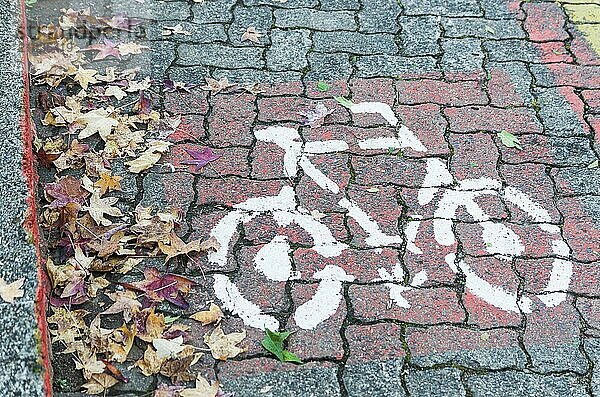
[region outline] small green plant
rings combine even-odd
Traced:
[[[316,85],[317,89],[322,92],[326,92],[330,90],[330,85],[323,81],[319,81]]]
[[[293,333],[287,331],[279,332],[271,331],[268,329],[266,329],[266,334],[264,338],[261,343],[264,348],[268,351],[275,355],[281,362],[287,362],[302,363],[302,361],[293,353],[289,351],[284,348],[284,341]]]
[[[69,388],[70,384],[69,380],[65,379],[58,379],[54,381],[56,389],[61,390],[66,390]]]
[[[37,2],[37,0],[25,0],[25,6],[29,8],[32,8]]]
[[[333,98],[337,101],[337,103],[344,107],[348,108],[348,109],[352,107],[353,103],[348,99],[342,96],[337,96]]]

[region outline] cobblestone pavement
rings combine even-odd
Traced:
[[[222,249],[199,260],[206,278],[188,313],[200,310],[212,299],[236,319],[226,324],[229,331],[247,328],[246,353],[233,360],[218,363],[205,356],[198,365],[207,377],[216,377],[237,396],[600,396],[600,122],[600,3],[596,0],[527,1],[505,0],[208,0],[198,3],[133,1],[89,4],[95,14],[123,13],[148,20],[141,43],[152,48],[130,62],[154,78],[198,83],[211,76],[242,84],[259,83],[263,92],[208,95],[204,90],[165,94],[162,109],[184,115],[185,128],[171,138],[175,144],[165,161],[176,167],[158,166],[136,178],[124,172],[124,198],[133,204],[173,205],[185,210],[185,238],[216,236]],[[304,365],[280,364],[260,347],[264,327],[295,331],[287,347],[305,361]],[[88,2],[45,0],[29,10],[30,27],[58,16],[58,9],[87,7]],[[186,151],[207,145],[223,156],[200,171],[181,169]],[[118,395],[142,395],[154,389],[157,379],[143,378],[118,387]],[[319,104],[333,110],[321,126],[305,126],[302,114]],[[522,149],[506,147],[499,137],[502,130],[517,136]],[[161,36],[162,27],[180,24],[190,35]],[[257,44],[240,38],[250,25],[263,34]],[[183,273],[198,276],[199,268],[188,263]],[[353,103],[342,107],[332,97],[343,96]],[[192,324],[194,338],[202,339],[202,327]]]

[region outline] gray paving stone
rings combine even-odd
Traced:
[[[498,63],[488,62],[485,67],[489,71],[494,69],[503,71],[509,76],[511,83],[511,88],[515,90],[521,101],[518,105],[530,106],[534,98],[531,92],[532,77],[524,63],[520,62],[514,62]]]
[[[307,62],[306,55],[311,47],[310,32],[307,30],[273,30],[271,36],[272,44],[266,53],[267,65],[267,69],[275,71],[300,70],[307,66]]]
[[[590,194],[595,195],[600,195],[600,168],[594,168],[590,169],[586,167],[570,167],[568,168],[561,168],[556,170],[555,173],[556,186],[558,194],[563,195],[586,195]],[[567,188],[565,188],[565,184],[569,184]]]
[[[209,23],[228,22],[233,18],[232,9],[237,0],[211,0],[198,3],[193,3],[192,8],[193,22],[201,24]]]
[[[526,357],[524,352],[517,347],[510,347],[506,348],[473,349],[458,351],[453,351],[429,354],[421,356],[412,355],[410,363],[427,367],[442,364],[454,364],[476,369],[495,369],[518,368],[524,368],[526,364]]]
[[[206,66],[188,66],[186,67],[174,66],[169,68],[167,72],[167,76],[174,81],[178,81],[195,84],[204,83],[206,77],[210,77],[210,69]]]
[[[424,74],[430,72],[432,73],[437,71],[436,63],[436,59],[430,56],[420,57],[410,57],[381,55],[375,55],[371,56],[366,56],[358,57],[356,62],[357,74],[360,77],[392,77],[404,74]]]
[[[554,346],[525,346],[531,358],[534,371],[544,373],[562,371],[572,371],[580,374],[584,374],[588,371],[587,361],[579,349],[579,339],[571,343]]]
[[[235,397],[296,397],[300,396],[307,397],[337,397],[341,395],[337,378],[337,367],[321,368],[316,367],[308,369],[302,369],[294,371],[282,371],[267,373],[254,374],[250,376],[242,376],[235,378],[228,377],[221,374],[221,381],[224,386],[224,391],[234,393]]]
[[[590,358],[595,364],[592,372],[591,387],[593,396],[597,396],[600,395],[600,365],[597,364],[600,363],[600,339],[593,338],[589,338],[584,341],[584,348],[586,352]]]
[[[190,9],[187,2],[179,1],[165,1],[149,0],[142,3],[136,2],[110,2],[110,11],[113,15],[124,11],[129,18],[140,18],[158,21],[183,21],[190,17]],[[78,9],[76,6],[72,8]],[[46,14],[45,18],[49,17]]]
[[[431,0],[427,1],[419,0],[402,0],[402,4],[406,15],[414,15],[427,14],[449,16],[481,16],[482,12],[477,1],[475,0]]]
[[[413,396],[442,397],[462,397],[466,395],[466,391],[461,383],[459,370],[452,368],[443,368],[445,369],[427,370],[420,371],[412,370],[406,375],[406,382],[409,393]]]
[[[352,72],[352,66],[350,62],[348,54],[338,53],[327,54],[315,52],[313,52],[308,55],[308,61],[310,66],[310,70],[305,79],[309,81],[326,80],[348,79]]]
[[[507,2],[496,0],[480,0],[480,3],[486,17],[487,18],[495,19],[512,18],[516,16],[521,15],[520,9],[509,9]]]
[[[266,5],[273,6],[281,8],[315,8],[318,4],[318,0],[289,0],[285,1],[277,0],[243,0],[245,5],[250,6],[262,5]]]
[[[589,196],[581,196],[579,199],[583,206],[585,211],[587,211],[592,222],[597,228],[600,228],[600,196],[587,195]]]
[[[219,24],[198,24],[184,21],[176,24],[182,24],[183,29],[190,33],[190,35],[176,34],[168,36],[162,36],[163,26],[175,26],[176,23],[148,24],[146,27],[146,38],[149,40],[166,40],[179,42],[190,41],[198,43],[207,43],[215,41],[226,41],[227,37],[223,25]]]
[[[360,29],[361,32],[372,33],[386,32],[391,33],[396,33],[398,29],[396,19],[401,12],[401,8],[396,0],[379,0],[375,1],[363,1],[363,7],[358,14]]]
[[[408,56],[431,55],[436,55],[440,53],[441,49],[438,40],[441,34],[440,24],[437,17],[433,16],[419,16],[415,17],[400,17],[400,23],[402,30],[400,35],[401,39],[401,53]]]
[[[367,396],[380,397],[403,397],[407,395],[402,385],[401,377],[403,361],[399,360],[391,361],[375,362],[346,365],[342,378],[349,397],[363,397]]]
[[[561,138],[555,137],[549,137],[549,144],[552,149],[555,164],[561,166],[587,166],[596,159],[595,155],[591,148],[589,139],[576,137]]]
[[[537,49],[532,46],[531,43],[525,40],[514,40],[491,41],[487,41],[483,43],[484,48],[489,55],[489,59],[492,61],[497,61],[501,62],[506,61],[522,61],[532,63],[541,63],[543,62]]]
[[[224,68],[260,68],[264,66],[264,62],[262,58],[263,49],[246,47],[238,48],[217,44],[202,44],[198,45],[186,44],[181,44],[178,49],[179,56],[178,61],[178,65],[203,65],[214,66]]]
[[[588,133],[583,129],[582,123],[577,115],[571,108],[570,104],[565,96],[560,93],[557,88],[538,88],[533,92],[537,99],[537,103],[540,109],[539,113],[546,132],[551,135],[564,136],[586,135]]]
[[[483,74],[483,65],[484,55],[481,46],[481,40],[472,38],[464,38],[462,39],[446,39],[442,40],[442,48],[444,52],[442,58],[441,63],[444,73],[449,74],[466,74],[479,73]]]
[[[359,0],[320,0],[320,10],[357,10],[360,8],[360,4]]]
[[[348,52],[348,53],[369,55],[378,54],[393,54],[397,53],[398,49],[394,39],[394,35],[388,34],[365,34],[354,32],[316,32],[313,37],[314,43],[314,50],[322,52]]]
[[[545,65],[535,64],[531,64],[530,67],[531,74],[533,75],[535,84],[540,86],[547,87],[551,87],[557,85],[554,77]]]
[[[228,30],[230,43],[234,45],[253,46],[264,46],[270,44],[270,34],[273,23],[273,12],[269,7],[263,6],[246,7],[240,6],[236,6],[233,11],[234,19]],[[259,37],[259,43],[254,43],[248,40],[242,42],[241,38],[243,34],[250,26],[255,27],[257,31],[264,36]]]
[[[167,69],[175,59],[176,53],[175,49],[176,45],[174,42],[164,41],[160,41],[152,43],[152,51],[143,51],[142,54],[136,55],[128,61],[131,65],[130,67],[141,67],[140,76],[149,76],[155,79],[162,80],[166,74]],[[127,67],[122,66],[124,70]]]
[[[445,32],[445,37],[453,38],[470,37],[497,39],[521,39],[527,36],[521,26],[513,20],[493,20],[478,18],[443,18],[441,22]]]
[[[266,83],[289,82],[296,82],[301,80],[302,74],[298,72],[271,72],[263,70],[251,69],[239,69],[231,70],[215,69],[212,76],[218,79],[225,77],[227,77],[230,82],[241,84],[261,83],[268,84]]]
[[[334,31],[345,30],[352,31],[357,29],[357,25],[355,20],[354,13],[350,11],[322,11],[310,9],[281,9],[274,12],[275,18],[275,26],[283,28],[305,28],[313,30],[328,31]]]
[[[564,396],[575,397],[589,397],[581,380],[573,375],[541,375],[530,373],[526,373],[511,371],[505,372],[497,372],[481,375],[472,375],[467,378],[467,386],[471,391],[473,397],[538,397],[542,396],[553,397],[560,397]]]

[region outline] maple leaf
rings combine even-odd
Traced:
[[[62,154],[60,153],[48,153],[42,148],[35,152],[36,156],[39,164],[43,167],[49,169],[53,166],[53,162],[59,158]]]
[[[125,12],[119,12],[111,17],[110,19],[104,18],[100,18],[106,25],[112,28],[117,30],[121,30],[131,32],[138,26],[145,22],[141,19],[133,18],[128,18]]]
[[[135,173],[139,173],[154,166],[158,162],[162,156],[162,153],[165,153],[172,144],[168,142],[164,141],[151,141],[149,146],[147,150],[142,153],[139,157],[133,160],[129,161],[125,163],[128,167],[130,172]]]
[[[22,288],[23,284],[24,284],[25,278],[21,278],[11,283],[7,283],[4,279],[0,277],[0,296],[5,302],[9,303],[13,303],[16,298],[24,297],[24,292]]]
[[[198,374],[196,379],[195,388],[191,389],[185,389],[179,392],[179,397],[216,397],[220,390],[220,385],[218,381],[213,382],[212,384],[205,378]]]
[[[197,86],[194,84],[175,81],[169,79],[165,79],[163,82],[164,87],[164,91],[170,93],[178,91],[189,92],[193,88]]]
[[[118,383],[116,379],[110,375],[102,373],[92,375],[90,381],[81,386],[86,389],[86,393],[91,395],[104,393],[108,389]]]
[[[259,43],[259,38],[263,36],[260,32],[258,32],[254,26],[249,26],[246,31],[242,34],[241,41],[250,41],[255,43]]]
[[[87,89],[90,84],[95,84],[99,81],[94,77],[98,72],[92,69],[82,69],[80,66],[74,78],[75,81],[78,82],[83,89]]]
[[[303,120],[303,124],[312,127],[310,128],[320,127],[323,123],[326,117],[327,116],[333,113],[334,109],[328,109],[323,103],[318,103],[315,108],[304,112],[298,112],[306,118]]]
[[[191,34],[189,31],[185,30],[181,24],[178,24],[174,26],[163,26],[163,29],[161,35],[164,36],[169,36],[177,34],[180,34],[190,36]]]
[[[110,85],[105,89],[104,94],[106,96],[112,96],[118,100],[121,100],[127,96],[126,92],[124,91],[119,87],[114,85]]]
[[[209,91],[214,95],[228,88],[235,86],[236,84],[229,83],[228,78],[224,77],[219,80],[207,77],[205,78],[207,85],[199,88]]]
[[[74,122],[83,124],[86,127],[80,131],[78,137],[80,139],[86,138],[98,133],[102,139],[106,141],[107,136],[111,133],[112,129],[120,124],[116,119],[109,117],[112,114],[108,110],[102,108],[96,109],[81,115],[74,120]]]
[[[98,60],[102,60],[110,56],[115,58],[121,60],[121,55],[117,46],[111,41],[105,38],[104,38],[101,44],[97,44],[91,45],[81,51],[99,51],[93,59],[94,61]]]
[[[195,171],[197,172],[201,170],[205,166],[209,163],[216,160],[222,156],[219,154],[215,154],[211,148],[205,148],[199,151],[185,148],[185,150],[192,158],[192,160],[185,160],[180,163],[182,164],[191,165],[195,166]]]
[[[185,296],[190,291],[192,286],[197,285],[194,281],[179,275],[168,273],[161,275],[157,268],[152,267],[144,270],[145,280],[140,282],[123,284],[127,287],[145,292],[147,297],[153,301],[158,302],[165,300],[178,306],[185,309],[189,308],[189,303],[185,300]]]
[[[68,204],[73,203],[77,205],[77,209],[83,203],[89,194],[81,185],[81,181],[69,175],[60,179],[57,183],[49,183],[44,185],[44,191],[47,196],[54,200],[47,200],[50,201],[48,208],[57,208],[64,207]]]
[[[201,311],[194,314],[189,317],[199,322],[204,326],[214,323],[218,324],[223,317],[223,313],[217,304],[211,303],[209,309],[210,310]]]
[[[225,361],[229,358],[235,357],[246,350],[237,346],[235,346],[245,339],[246,335],[245,329],[241,332],[237,333],[224,334],[219,324],[212,332],[204,336],[204,341],[211,351],[212,356],[216,359]]]
[[[149,49],[150,47],[138,44],[139,43],[132,42],[128,42],[130,43],[122,43],[117,45],[117,47],[121,56],[133,55],[137,54],[141,54],[143,49]]]
[[[182,386],[170,386],[162,382],[154,392],[153,397],[180,397],[179,392],[185,388]]]
[[[165,318],[163,314],[155,312],[153,307],[149,307],[133,314],[133,326],[138,338],[149,343],[154,339],[163,337],[165,329]],[[128,285],[123,283],[123,285],[127,287]]]
[[[142,308],[142,304],[137,301],[137,296],[134,291],[129,291],[118,291],[114,293],[106,294],[110,299],[115,302],[107,309],[100,313],[105,315],[123,313],[123,317],[126,322],[129,322],[131,320],[133,313],[137,312]]]
[[[128,87],[124,90],[127,92],[132,92],[143,91],[148,90],[151,86],[151,80],[148,76],[142,80],[138,82],[136,81],[129,81],[128,83]]]
[[[140,369],[143,374],[147,376],[151,376],[159,373],[160,369],[162,365],[166,359],[160,359],[157,355],[155,350],[149,345],[144,353],[143,358],[139,360],[135,363]]]
[[[192,252],[205,252],[218,250],[220,246],[217,240],[213,236],[204,241],[198,239],[186,244],[176,233],[172,231],[170,235],[170,245],[167,245],[160,241],[158,243],[158,247],[166,256],[165,263],[177,256],[182,255],[186,255]]]
[[[171,340],[160,338],[156,338],[152,340],[152,344],[156,350],[156,354],[159,359],[165,359],[174,358],[182,351],[186,348],[186,345],[183,345],[183,336],[178,337]]]
[[[112,206],[117,203],[118,199],[117,197],[113,197],[101,198],[98,192],[94,192],[90,198],[90,205],[82,209],[86,210],[98,225],[107,226],[111,225],[112,221],[104,217],[104,215],[107,215],[115,217],[120,217],[124,215],[119,208]]]
[[[111,191],[120,191],[121,187],[120,183],[123,178],[119,176],[114,176],[109,173],[101,172],[100,174],[100,178],[95,182],[93,186],[100,189],[100,195],[103,195]]]

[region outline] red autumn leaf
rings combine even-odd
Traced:
[[[182,276],[169,273],[161,275],[158,269],[153,267],[145,270],[144,273],[145,280],[133,283],[123,283],[122,285],[126,287],[144,292],[149,299],[155,302],[161,302],[165,300],[187,310],[189,304],[185,299],[185,297],[196,283],[194,281]]]
[[[61,154],[62,153],[46,153],[45,149],[41,149],[35,153],[39,163],[42,167],[49,169],[53,167],[53,161],[59,158]]]
[[[120,60],[121,59],[121,55],[115,43],[105,38],[102,44],[98,44],[90,45],[82,51],[99,51],[96,55],[93,60],[101,60],[106,58],[112,56]]]
[[[109,361],[104,359],[99,360],[102,361],[105,365],[105,369],[109,371],[111,375],[117,379],[118,380],[124,383],[128,383],[129,379],[123,376],[122,372],[114,365]]]
[[[209,148],[205,148],[200,151],[189,149],[184,150],[193,158],[190,160],[185,160],[181,162],[182,164],[191,165],[196,167],[195,171],[197,172],[201,170],[205,166],[209,163],[216,160],[222,156],[220,154],[216,154]]]
[[[152,111],[152,100],[147,96],[146,95],[144,91],[139,91],[139,98],[135,105],[134,104],[133,110],[139,113],[140,114],[149,115]]]
[[[82,205],[89,194],[81,185],[81,181],[71,176],[62,177],[57,183],[48,183],[44,185],[44,191],[49,198],[53,199],[48,206],[50,208],[61,208],[70,203],[74,203],[78,205]]]

